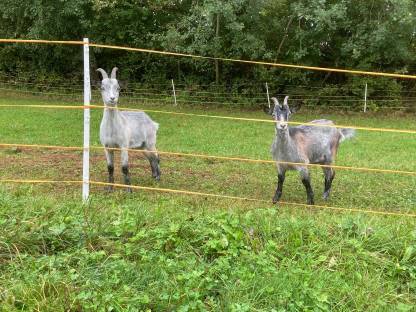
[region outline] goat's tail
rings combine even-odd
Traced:
[[[339,128],[341,135],[340,142],[344,141],[345,140],[349,139],[355,136],[356,132],[355,129],[347,128],[341,128],[340,130]]]
[[[156,131],[158,131],[159,127],[159,123],[153,122],[153,123],[155,127]]]

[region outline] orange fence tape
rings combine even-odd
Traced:
[[[39,105],[17,104],[0,104],[0,107],[7,108],[18,108],[16,107],[25,108],[40,108],[63,109],[81,109],[88,108],[111,109],[116,109],[124,111],[135,111],[155,113],[188,116],[220,119],[242,121],[264,122],[271,123],[275,123],[275,120],[252,118],[236,117],[215,115],[199,114],[157,110],[147,109],[126,108],[122,107],[113,108],[100,105],[90,105],[86,106],[82,105]],[[416,130],[397,129],[383,128],[376,128],[355,126],[335,125],[318,124],[307,122],[297,122],[289,121],[288,124],[300,125],[304,125],[316,127],[343,128],[370,131],[382,132],[397,133],[416,134]]]
[[[323,168],[328,167],[338,169],[362,171],[382,173],[398,174],[416,176],[416,171],[408,171],[388,169],[384,169],[360,167],[333,165],[310,164],[291,162],[268,160],[256,159],[237,157],[220,156],[195,153],[170,152],[168,151],[156,151],[156,153],[163,155],[168,155],[186,157],[190,157],[210,159],[225,160],[247,162],[253,163],[282,164],[295,165],[311,167],[321,167]],[[65,150],[83,150],[83,147],[73,146],[42,145],[40,144],[24,144],[4,143],[0,143],[0,147],[15,147],[38,148]],[[90,146],[90,149],[97,149],[102,150],[105,148],[101,146]],[[130,152],[143,152],[143,150],[133,149],[127,149],[124,149]],[[121,151],[121,148],[106,148],[109,150]]]
[[[95,181],[90,181],[89,184],[93,185],[112,186],[124,188],[129,188],[141,190],[188,195],[201,196],[206,197],[226,199],[247,201],[263,203],[271,205],[270,201],[260,199],[226,195],[207,193],[193,191],[170,189],[165,188],[149,187],[133,185],[129,185],[114,183],[99,182]],[[415,218],[416,214],[410,213],[391,212],[376,210],[367,210],[355,208],[345,208],[321,205],[311,205],[298,203],[286,202],[281,201],[278,205],[296,206],[306,208],[337,211],[340,212],[351,212],[371,214],[390,216],[410,217]],[[29,180],[7,179],[1,179],[0,183],[32,184],[81,184],[84,182],[71,180],[67,181],[47,180]]]

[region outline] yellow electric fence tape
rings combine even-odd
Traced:
[[[407,79],[416,79],[416,76],[400,74],[376,72],[320,67],[287,64],[225,58],[203,56],[197,55],[136,48],[89,43],[90,47],[113,49],[183,57],[187,57],[199,59],[216,60],[227,62],[233,62],[285,68],[303,69],[307,70],[346,73],[360,75],[378,76]],[[130,186],[131,188],[138,189],[192,195],[249,201],[254,201],[267,203],[268,201],[257,199],[198,192],[138,186]],[[281,202],[280,205],[293,205],[302,207],[334,210],[338,211],[368,213],[384,215],[416,217],[416,214],[409,214],[390,212],[326,206]],[[21,43],[44,44],[83,45],[83,41],[60,41],[38,40],[8,39],[0,39],[0,43]],[[140,111],[202,117],[263,122],[274,122],[270,120],[207,115],[151,110],[138,110]],[[104,108],[101,106],[72,106],[50,105],[0,105],[3,107],[18,107],[73,109],[94,108]],[[0,182],[7,183],[53,183],[76,184],[82,184],[84,181],[63,181],[41,180],[20,180],[2,179]],[[390,132],[403,133],[416,133],[414,130],[405,130],[347,126],[343,126],[337,125],[336,128],[351,128],[360,130]],[[90,181],[89,183],[95,185],[112,185],[118,187],[130,187],[122,184],[114,184]],[[354,168],[356,169],[372,171],[381,171],[380,169],[360,168]],[[243,160],[242,158],[228,157],[221,157],[222,159]],[[202,155],[198,154],[198,157],[220,158],[216,156]],[[327,125],[306,124],[313,126],[321,126],[328,127]],[[192,156],[196,157],[197,154],[186,154],[188,156]],[[176,153],[174,154],[184,156],[185,153]],[[305,123],[289,122],[292,124],[303,124]],[[137,110],[133,109],[123,108],[123,110]],[[382,170],[385,172],[394,172],[390,170]],[[75,149],[75,147],[67,147],[67,149]],[[339,168],[348,168],[343,166],[336,166]],[[411,171],[406,174],[413,174]]]
[[[118,107],[117,110],[128,111],[138,111],[154,113],[188,116],[220,119],[242,121],[264,122],[271,123],[275,123],[275,120],[263,119],[237,117],[214,115],[199,114],[178,112],[146,109],[138,109],[132,108]],[[316,127],[326,127],[341,128],[361,130],[382,132],[399,133],[416,134],[416,130],[398,129],[380,128],[376,128],[355,126],[335,125],[319,124],[304,122],[293,122],[289,121],[288,124],[300,125],[304,125]],[[61,109],[82,109],[87,108],[110,109],[114,109],[116,108],[105,107],[101,105],[90,105],[86,106],[80,105],[38,105],[16,104],[0,104],[0,107],[7,108],[38,108]]]
[[[256,159],[237,157],[233,157],[210,155],[203,154],[162,151],[157,151],[153,152],[149,151],[144,151],[150,153],[157,153],[163,155],[168,155],[186,157],[190,157],[212,159],[236,161],[255,163],[260,163],[275,164],[275,163],[292,165],[297,166],[320,167],[328,167],[336,169],[352,170],[368,172],[383,173],[398,174],[416,176],[416,171],[408,171],[388,169],[369,168],[363,167],[357,167],[334,165],[308,164],[303,163]],[[34,144],[24,144],[4,143],[0,143],[0,147],[12,147],[35,148],[53,149],[62,150],[83,150],[83,147],[71,146],[44,145]],[[101,146],[91,146],[90,149],[95,149],[102,150],[105,148]],[[130,149],[124,149],[131,152],[142,152],[144,150]],[[119,151],[123,149],[119,148],[106,148],[109,150],[114,150]]]
[[[173,52],[139,48],[92,43],[87,44],[91,47],[121,50],[154,54],[184,57],[199,59],[212,60],[259,65],[267,66],[288,68],[309,70],[316,71],[347,73],[351,74],[360,75],[376,76],[407,79],[416,79],[416,76],[412,75],[367,71],[332,68],[309,66],[290,64],[277,63],[261,61],[244,60],[238,59],[204,56],[191,54]],[[44,44],[55,44],[78,45],[85,44],[81,41],[61,41],[37,40],[15,39],[0,39],[0,43],[21,43]]]
[[[171,193],[186,195],[191,195],[215,198],[228,199],[263,203],[270,204],[270,201],[259,199],[235,196],[199,192],[193,191],[170,189],[164,188],[150,187],[112,183],[90,181],[89,184],[93,185],[112,186],[124,188],[129,188],[141,190]],[[285,202],[281,201],[278,205],[296,206],[306,208],[337,211],[340,212],[353,212],[371,214],[390,216],[410,217],[415,218],[416,214],[410,213],[391,212],[376,210],[367,210],[355,208],[346,208],[318,205],[310,205],[298,203]],[[30,180],[8,179],[1,179],[0,183],[32,184],[82,184],[84,181],[68,181],[46,180]]]

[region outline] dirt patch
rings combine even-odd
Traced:
[[[65,180],[82,180],[82,151],[42,150],[27,148],[19,148],[17,149],[6,149],[0,150],[0,174],[3,179],[42,179]],[[193,159],[177,156],[161,155],[162,174],[167,177],[170,176],[174,177],[180,175],[182,180],[185,177],[191,178],[199,177],[205,179],[209,179],[215,177],[215,172],[210,168],[194,168]],[[105,181],[107,177],[107,168],[104,153],[92,151],[90,155],[90,171],[92,180]],[[139,152],[134,152],[129,154],[130,162],[130,169],[133,177],[137,176],[141,180],[148,177],[150,173],[150,167],[146,158]],[[116,180],[121,178],[120,170],[118,170],[120,162],[120,155],[116,151],[115,156],[115,176]]]

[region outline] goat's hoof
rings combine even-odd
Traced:
[[[274,204],[278,203],[281,197],[281,194],[278,194],[274,196],[272,200],[273,205]]]
[[[103,189],[108,193],[112,193],[113,191],[113,187],[112,186],[108,186]]]
[[[154,179],[159,182],[160,180],[160,175],[156,176],[153,176]]]
[[[131,188],[127,188],[126,191],[127,193],[131,194],[132,193],[132,189]]]
[[[314,203],[315,205],[314,200],[308,200],[307,203],[307,205],[314,205]]]
[[[330,193],[329,192],[325,192],[322,197],[324,200],[328,200],[330,196]]]

